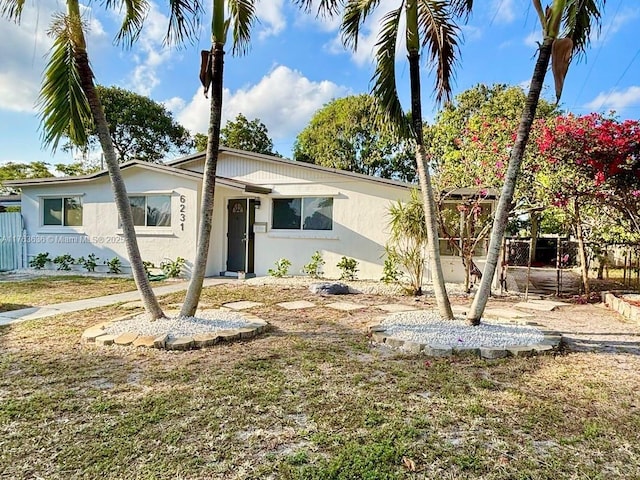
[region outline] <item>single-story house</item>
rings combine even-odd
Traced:
[[[389,236],[387,212],[391,202],[408,199],[412,185],[406,183],[222,147],[219,154],[215,195],[214,220],[206,272],[208,276],[245,274],[263,276],[281,257],[291,261],[290,274],[299,274],[317,250],[326,262],[323,268],[326,277],[338,277],[340,272],[336,265],[344,255],[358,261],[358,278],[380,279],[384,260],[384,248]],[[119,256],[124,266],[129,264],[107,171],[101,171],[90,175],[13,181],[4,182],[8,186],[21,188],[21,211],[24,221],[28,259],[47,251],[51,258],[68,253],[75,258],[93,253],[103,261]],[[186,258],[188,270],[195,257],[203,171],[205,156],[203,152],[183,157],[163,165],[134,161],[120,165],[130,199],[142,258],[157,265],[166,259]],[[459,257],[445,257],[443,266],[448,280],[459,281],[461,269]]]

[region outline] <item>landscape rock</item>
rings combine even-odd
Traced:
[[[314,283],[309,286],[309,290],[313,293],[317,295],[342,295],[350,293],[349,287],[343,283],[337,282],[320,282],[318,283]]]

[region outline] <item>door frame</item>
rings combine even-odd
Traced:
[[[253,230],[253,225],[255,222],[255,207],[256,201],[254,198],[243,196],[234,196],[225,198],[225,209],[227,213],[225,220],[225,230],[226,234],[224,238],[228,241],[225,242],[225,270],[230,271],[227,269],[229,258],[229,205],[231,201],[245,200],[245,217],[246,228],[244,234],[246,239],[245,244],[244,270],[246,274],[254,274],[255,236]]]

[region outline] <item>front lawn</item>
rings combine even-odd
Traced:
[[[44,306],[53,304],[131,291],[137,289],[132,278],[105,277],[89,277],[78,275],[63,276],[49,276],[20,281],[6,282],[0,283],[0,312],[36,306]],[[160,285],[155,281],[153,286]]]
[[[116,347],[98,347],[78,341],[84,328],[122,314],[110,307],[18,324],[0,329],[0,471],[5,478],[202,479],[485,479],[640,478],[640,402],[640,358],[631,355],[577,354],[486,361],[467,358],[430,359],[387,351],[371,344],[364,327],[375,315],[369,308],[347,313],[320,307],[288,312],[274,303],[307,298],[320,305],[334,300],[310,296],[306,289],[224,285],[204,290],[203,303],[212,307],[241,298],[265,303],[251,312],[272,323],[272,330],[252,340],[183,353]],[[164,305],[181,299],[177,294],[163,298]]]

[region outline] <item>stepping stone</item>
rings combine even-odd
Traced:
[[[160,349],[164,349],[169,338],[169,335],[165,333],[155,337],[154,340],[154,347]]]
[[[187,350],[191,349],[194,345],[194,341],[193,337],[180,337],[171,339],[166,342],[166,350]]]
[[[194,335],[193,339],[197,348],[201,348],[215,345],[219,341],[219,337],[218,333],[211,332],[205,333]]]
[[[419,309],[417,307],[401,304],[386,304],[382,305],[377,305],[374,307],[383,310],[390,313],[410,311],[414,311]]]
[[[145,347],[150,348],[154,347],[155,336],[140,336],[133,341],[132,345],[135,347]]]
[[[527,302],[521,302],[514,305],[514,308],[521,308],[525,309],[550,312],[561,306],[568,305],[568,304],[560,302],[556,302],[539,300],[532,300]]]
[[[105,335],[100,336],[95,339],[95,343],[98,345],[104,346],[108,346],[113,344],[116,337],[116,335],[107,334],[103,334]]]
[[[94,326],[89,328],[84,331],[81,337],[84,340],[88,342],[93,342],[97,338],[105,334],[105,331],[100,327]]]
[[[124,346],[132,344],[137,338],[139,334],[132,332],[127,332],[120,335],[115,338],[114,343],[117,345],[122,345]]]
[[[366,306],[354,303],[346,302],[334,302],[336,303],[332,303],[325,305],[326,307],[331,308],[336,310],[347,311],[351,311],[359,309],[366,308]]]
[[[237,330],[221,330],[217,332],[217,333],[219,337],[222,341],[232,341],[240,339],[241,335],[241,333]]]
[[[241,310],[248,309],[259,306],[263,305],[263,303],[250,301],[236,301],[238,302],[233,302],[227,303],[223,305],[224,307],[229,308],[233,310]]]
[[[308,301],[302,300],[301,301],[297,301],[278,303],[277,306],[290,310],[302,309],[314,307],[317,306],[313,303]]]
[[[501,309],[497,308],[495,309],[489,309],[485,310],[483,316],[489,318],[519,319],[535,318],[534,314],[522,312],[511,309]]]

